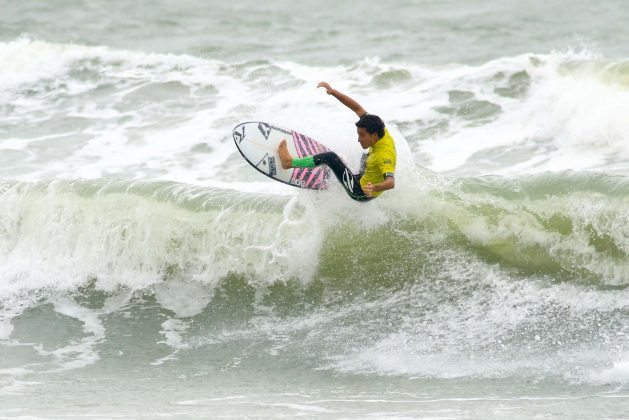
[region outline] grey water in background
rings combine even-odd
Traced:
[[[617,0],[599,2],[550,0],[546,1],[415,1],[367,2],[333,1],[275,1],[263,3],[243,0],[206,2],[186,0],[177,2],[163,1],[139,2],[107,1],[6,2],[3,7],[0,37],[4,40],[12,40],[24,33],[52,42],[99,45],[150,52],[183,53],[231,61],[266,59],[285,59],[307,64],[334,65],[352,63],[365,57],[379,57],[384,60],[426,64],[481,63],[497,58],[527,53],[547,53],[554,50],[591,46],[609,58],[626,58],[626,47],[622,41],[629,35],[626,23],[629,15],[625,2]]]
[[[234,1],[124,2],[123,1],[0,2],[0,418],[325,418],[430,419],[549,418],[620,419],[629,417],[629,145],[629,65],[627,50],[629,3],[618,1],[360,1]],[[357,162],[353,116],[315,87],[325,79],[385,118],[396,139],[399,158],[395,189],[367,206],[347,200],[337,184],[323,194],[301,191],[266,180],[244,162],[231,143],[231,128],[241,121],[266,120],[301,130]]]

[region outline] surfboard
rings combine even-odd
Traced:
[[[330,172],[329,168],[324,165],[313,168],[292,168],[285,171],[282,167],[277,150],[280,143],[284,138],[287,142],[287,147],[293,157],[303,157],[329,151],[327,147],[307,136],[295,131],[264,122],[244,122],[234,128],[232,134],[236,147],[247,162],[257,170],[266,176],[280,182],[296,187],[313,190],[322,190],[327,189]]]

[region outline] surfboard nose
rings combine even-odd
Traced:
[[[316,190],[326,189],[330,171],[326,166],[314,168],[293,168],[283,169],[281,159],[278,148],[282,142],[286,142],[286,147],[290,155],[296,157],[309,156],[329,150],[327,147],[308,137],[295,131],[283,128],[273,124],[257,121],[255,122],[246,122],[239,124],[233,129],[232,134],[236,147],[248,163],[264,175],[280,182],[297,187]]]

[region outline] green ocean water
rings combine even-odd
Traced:
[[[499,1],[286,2],[220,1],[89,2],[0,2],[0,418],[291,418],[460,419],[545,418],[621,419],[629,416],[629,227],[629,118],[629,75],[626,44],[629,6],[623,2]],[[298,129],[359,164],[352,114],[315,87],[323,79],[384,118],[395,139],[398,155],[395,190],[366,205],[348,200],[336,183],[324,192],[301,191],[265,179],[242,160],[232,142],[231,129],[240,121],[263,120]]]

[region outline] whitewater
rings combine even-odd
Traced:
[[[629,410],[629,63],[624,45],[629,6],[610,0],[596,6],[577,0],[559,22],[551,18],[564,10],[561,1],[532,2],[529,9],[516,2],[397,2],[391,6],[366,1],[363,10],[344,2],[218,2],[213,6],[190,0],[176,7],[167,2],[46,4],[31,1],[3,6],[0,20],[0,418],[380,418],[385,419],[534,418],[626,418]],[[367,204],[349,200],[335,181],[328,191],[304,191],[264,178],[244,161],[233,144],[232,128],[242,121],[261,120],[292,128],[328,145],[358,169],[360,157],[352,113],[315,86],[323,80],[355,98],[369,111],[383,117],[397,145],[396,188]],[[379,27],[365,35],[364,20],[375,19]]]

